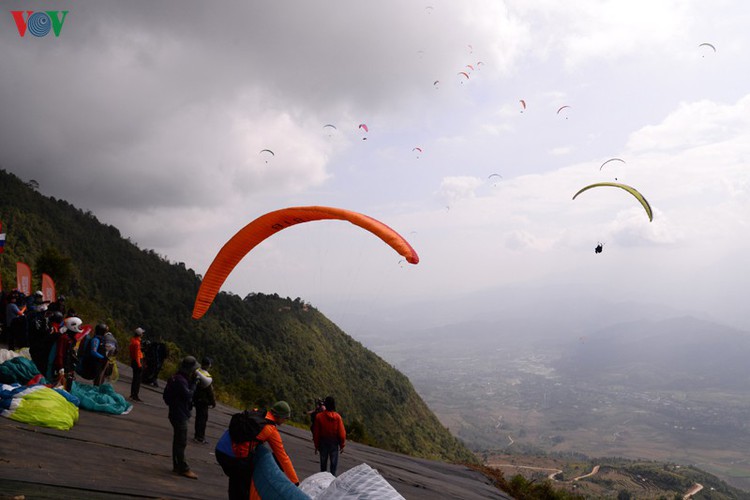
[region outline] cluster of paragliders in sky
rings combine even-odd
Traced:
[[[404,261],[415,265],[419,260],[415,251],[404,238],[384,224],[368,216],[347,210],[329,207],[294,207],[265,214],[249,224],[228,241],[216,256],[203,279],[196,301],[193,316],[196,320],[204,315],[228,275],[244,256],[263,240],[281,230],[299,223],[325,219],[335,219],[346,220],[375,234],[405,258],[399,261],[400,266]],[[645,196],[635,188],[620,182],[616,176],[613,182],[598,182],[584,186],[573,195],[573,200],[583,193],[593,188],[610,187],[618,188],[635,198],[645,211],[649,221],[653,221],[653,211]],[[481,60],[473,64],[468,64],[458,74],[462,82],[470,80],[470,73],[480,69],[484,64]],[[366,123],[359,123],[357,127],[363,141],[367,140],[370,129]],[[262,149],[259,153],[266,163],[276,155],[271,149]],[[622,158],[610,158],[599,165],[600,172],[609,164],[615,162],[626,163]],[[495,186],[504,178],[498,173],[491,173],[487,179]],[[565,111],[572,107],[566,104],[557,108],[556,114],[568,118]],[[334,125],[329,123],[323,126],[330,136],[339,129]],[[702,43],[698,46],[716,53],[716,47],[710,43]],[[419,158],[424,151],[421,146],[414,146],[411,151]],[[594,250],[596,254],[603,253],[604,243],[598,241]],[[525,99],[519,99],[521,113],[527,110],[527,103]],[[433,88],[439,88],[440,80],[434,80]],[[468,45],[469,52],[473,54],[473,47]],[[428,5],[427,9],[430,13],[433,8]]]

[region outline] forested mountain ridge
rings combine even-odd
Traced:
[[[36,182],[25,183],[14,175],[0,169],[0,220],[7,235],[5,251],[0,258],[0,276],[7,291],[15,286],[15,261],[27,262],[33,270],[33,289],[39,289],[41,273],[47,273],[55,280],[58,294],[64,294],[86,324],[106,321],[119,338],[121,360],[127,362],[128,333],[137,326],[144,326],[150,339],[162,339],[170,345],[172,362],[185,354],[214,358],[213,376],[228,399],[247,405],[267,405],[278,399],[286,399],[293,407],[293,420],[304,423],[313,398],[331,394],[337,397],[337,404],[353,439],[394,451],[443,460],[474,461],[474,455],[441,424],[418,395],[406,377],[349,336],[318,311],[299,298],[293,300],[275,295],[251,294],[244,298],[228,293],[220,293],[206,316],[197,322],[190,317],[201,277],[182,263],[171,263],[151,250],[143,250],[121,236],[119,231],[67,202],[38,194]]]

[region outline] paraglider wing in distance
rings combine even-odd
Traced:
[[[603,167],[603,166],[610,162],[617,161],[624,163],[625,163],[625,161],[619,158],[611,158],[601,164],[600,169],[601,171]]]
[[[344,220],[369,231],[379,237],[413,265],[419,262],[418,254],[405,239],[388,226],[366,215],[344,209],[320,206],[308,206],[306,207],[292,207],[270,212],[261,216],[248,224],[227,241],[215,257],[204,276],[197,294],[192,315],[193,319],[200,319],[208,309],[229,274],[240,261],[255,247],[265,239],[286,228],[301,223],[330,219]]]
[[[715,53],[716,51],[716,50],[715,46],[709,43],[703,43],[699,44],[699,47],[706,46],[711,48]]]
[[[331,128],[335,130],[338,129],[332,124],[327,124],[322,127],[324,128]]]
[[[458,72],[458,75],[462,75],[466,77],[467,81],[470,78],[468,74],[465,72]]]
[[[570,108],[570,106],[568,105],[564,105],[562,106],[557,110],[557,114],[560,114],[561,111],[566,108]]]
[[[496,184],[499,179],[502,179],[502,176],[499,174],[495,173],[488,175],[488,181],[489,179],[492,183],[493,181],[493,185],[498,185]]]
[[[260,151],[259,154],[266,158],[264,163],[268,163],[269,153],[271,157],[272,156],[275,156],[274,152],[268,149],[264,149]]]
[[[642,194],[632,187],[624,184],[611,182],[603,182],[601,183],[595,183],[581,189],[573,196],[573,200],[581,193],[592,188],[599,187],[607,187],[605,186],[616,187],[625,190],[635,197],[641,204],[645,210],[650,221],[653,221],[653,212],[648,202]]]
[[[366,132],[369,132],[368,126],[366,124],[362,123],[360,123],[358,128],[361,129],[362,129]]]
[[[522,112],[526,109],[526,104],[525,100],[521,99],[522,100],[519,100],[520,103],[522,107],[521,113]]]

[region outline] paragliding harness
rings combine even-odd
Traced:
[[[90,356],[88,352],[90,348],[91,336],[88,334],[80,339],[74,348],[75,372],[84,379],[88,380],[92,380],[95,376],[93,364],[89,361]]]
[[[216,459],[224,472],[230,478],[229,485],[230,498],[248,498],[252,478],[254,453],[255,449],[261,442],[256,438],[266,425],[276,425],[273,421],[265,419],[266,409],[253,409],[234,414],[231,419],[227,430],[217,444],[215,450]]]

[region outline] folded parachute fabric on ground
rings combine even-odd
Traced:
[[[254,463],[253,481],[261,497],[288,500],[404,500],[403,496],[398,493],[375,469],[364,463],[350,469],[336,477],[327,472],[323,472],[312,475],[301,482],[298,488],[290,481],[276,463],[270,450],[265,445],[256,447]]]
[[[39,375],[39,371],[33,361],[22,356],[14,356],[3,361],[0,365],[0,383],[11,384],[17,383],[20,384],[26,384],[31,380]],[[39,382],[43,383],[46,381],[42,378]]]
[[[314,474],[301,482],[300,489],[309,495],[314,500],[341,500],[355,498],[359,500],[404,500],[404,497],[395,490],[379,472],[365,463],[363,463],[348,470],[335,478],[330,473],[324,472]]]
[[[124,397],[116,392],[110,384],[103,384],[99,386],[84,384],[74,381],[71,390],[71,394],[80,400],[80,407],[87,410],[113,414],[117,415],[129,413],[132,409],[132,405],[126,401]]]
[[[18,384],[3,384],[0,388],[0,415],[9,419],[33,425],[63,430],[69,430],[78,421],[79,409],[58,392],[44,385],[22,386]]]

